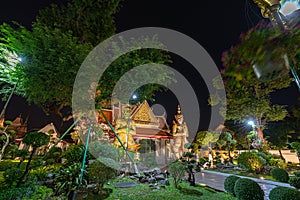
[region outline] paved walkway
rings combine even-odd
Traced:
[[[196,177],[195,175],[196,181],[197,183],[204,184],[210,187],[221,191],[225,191],[224,188],[224,182],[227,176],[233,175],[224,173],[210,171],[206,170],[202,170],[202,172],[200,173],[196,173]],[[286,183],[275,182],[273,181],[265,180],[254,178],[242,176],[240,176],[238,177],[244,178],[248,178],[253,180],[257,182],[261,187],[264,191],[265,195],[265,200],[269,200],[268,196],[270,191],[276,186],[293,187]]]

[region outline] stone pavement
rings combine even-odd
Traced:
[[[202,170],[200,173],[196,173],[195,177],[196,181],[196,183],[203,184],[204,184],[210,187],[221,191],[225,191],[224,188],[224,182],[227,176],[233,175],[224,173],[210,171],[206,170]],[[244,178],[248,178],[253,180],[257,182],[261,187],[264,191],[265,195],[265,200],[269,200],[268,196],[270,191],[276,186],[293,187],[286,183],[275,182],[273,181],[265,180],[254,178],[242,176],[240,176],[238,177]]]

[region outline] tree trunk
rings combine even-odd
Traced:
[[[9,135],[4,131],[6,131],[6,127],[5,130],[2,132],[4,133],[6,137],[6,141],[3,147],[2,148],[0,156],[0,161],[1,161],[4,155],[5,150],[9,143]]]
[[[231,158],[230,151],[231,153],[230,143],[227,143],[227,149],[229,158],[229,162],[232,163],[233,163],[232,156]]]
[[[261,142],[264,141],[263,131],[262,130],[261,126],[257,126],[257,135]]]
[[[35,154],[35,152],[37,148],[33,148],[32,152],[30,156],[24,172],[22,176],[20,178],[17,184],[17,187],[19,187],[27,174],[29,171],[30,164],[34,154]]]
[[[281,158],[284,162],[286,161],[284,157],[283,156],[282,151],[281,153],[281,149],[278,150]]]
[[[190,182],[190,186],[195,186],[195,176],[193,172],[191,171],[190,170],[189,176],[191,177]]]

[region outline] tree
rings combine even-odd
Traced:
[[[95,45],[112,35],[115,31],[114,19],[113,15],[117,12],[119,1],[115,0],[111,1],[107,0],[89,0],[85,1],[73,0],[65,6],[61,7],[54,5],[41,11],[32,25],[32,30],[28,30],[24,27],[16,23],[12,26],[4,23],[0,28],[0,40],[8,49],[24,59],[16,68],[16,72],[11,76],[18,80],[16,93],[26,98],[28,101],[40,106],[48,113],[53,112],[62,116],[61,109],[66,106],[71,106],[72,94],[74,81],[78,70],[85,58]],[[169,55],[162,51],[154,49],[141,49],[129,53],[116,60],[105,72],[104,77],[97,85],[97,92],[96,101],[102,103],[109,102],[115,84],[124,73],[135,66],[147,63],[166,63],[170,61]],[[153,97],[153,92],[161,88],[159,85],[146,85],[139,89],[142,97],[148,99]],[[157,70],[156,74],[162,80],[169,82],[171,78],[171,72],[163,70]],[[117,45],[111,48],[115,52],[120,51],[120,49]],[[151,39],[159,44],[157,37]],[[121,40],[121,45],[126,45],[126,41]],[[2,91],[2,94],[7,94],[8,91]],[[148,72],[143,72],[145,76]]]
[[[191,186],[195,186],[195,174],[196,172],[200,172],[200,163],[196,161],[194,157],[195,157],[194,152],[192,152],[193,147],[192,144],[188,143],[183,146],[189,151],[184,152],[182,156],[179,159],[179,160],[184,167],[186,171],[188,174],[188,181],[189,181]]]
[[[222,77],[224,82],[227,95],[227,108],[226,119],[238,122],[245,122],[250,119],[254,120],[257,127],[258,136],[261,142],[264,140],[263,130],[268,122],[273,121],[279,121],[284,119],[287,115],[287,111],[284,105],[276,105],[271,102],[271,94],[281,89],[286,88],[290,85],[291,80],[286,73],[279,76],[274,79],[257,79],[253,69],[253,64],[266,64],[266,60],[271,59],[270,63],[277,63],[282,64],[283,60],[282,59],[283,54],[288,49],[289,56],[292,60],[295,58],[299,42],[293,43],[288,40],[294,41],[298,39],[292,34],[283,35],[279,30],[272,28],[267,24],[259,24],[259,25],[251,29],[246,33],[241,35],[241,43],[226,51],[223,54],[222,60],[224,68],[222,72]],[[219,103],[215,101],[214,103]]]
[[[33,131],[35,132],[30,132],[25,135],[22,141],[25,144],[32,147],[32,151],[28,160],[25,170],[23,174],[19,180],[17,184],[19,187],[20,185],[27,174],[29,170],[31,161],[32,161],[33,156],[36,152],[38,148],[49,143],[50,141],[50,136],[42,132]]]
[[[278,149],[281,159],[285,161],[281,151],[282,149],[287,148],[289,138],[291,137],[292,132],[292,128],[288,122],[289,121],[281,121],[283,122],[270,123],[265,131],[265,134],[268,138],[268,140],[271,144],[273,148]]]
[[[211,143],[216,143],[220,135],[219,133],[211,131],[201,131],[199,132],[198,132],[192,144],[194,153],[195,152],[198,152],[200,148],[211,147]]]
[[[231,154],[231,146],[236,144],[237,141],[233,139],[232,134],[229,132],[222,132],[217,142],[217,144],[221,147],[225,146],[227,148],[229,160],[230,163],[234,163],[233,162],[230,152]]]

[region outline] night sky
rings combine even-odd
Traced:
[[[183,33],[194,39],[205,48],[219,68],[222,68],[221,59],[221,53],[238,43],[239,35],[255,25],[261,18],[260,11],[254,3],[250,0],[225,1],[213,0],[205,1],[193,0],[183,3],[183,1],[171,0],[126,0],[121,2],[120,10],[116,16],[117,32],[121,32],[129,29],[148,26],[169,28]],[[38,12],[38,10],[52,3],[63,2],[67,1],[51,0],[29,0],[23,1],[19,0],[1,1],[0,16],[0,23],[7,22],[14,20],[24,25],[29,28],[31,23]],[[190,82],[197,94],[201,109],[201,114],[206,113],[209,119],[209,108],[206,101],[208,96],[205,85],[201,81],[201,77],[198,73],[193,73],[192,68],[186,61],[176,55],[172,55],[173,62],[172,66],[184,75]],[[24,100],[15,96],[13,100],[10,104],[7,113],[11,113],[11,119],[21,112],[25,115],[30,111],[30,115],[29,128],[38,128],[48,123],[54,119],[57,126],[59,126],[59,120],[50,116],[46,117],[39,108],[33,105],[29,107]],[[299,93],[294,83],[290,88],[278,92],[273,98],[273,102],[281,104],[295,104]],[[158,94],[156,102],[165,106],[169,115],[173,115],[176,110],[177,102],[175,96],[169,92],[164,94]],[[202,128],[205,128],[207,122],[204,120]]]

